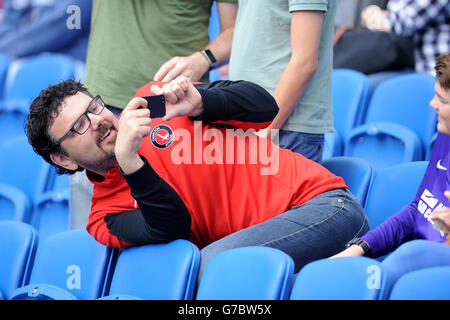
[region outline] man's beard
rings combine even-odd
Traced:
[[[102,151],[103,155],[97,159],[85,161],[77,161],[78,165],[90,171],[98,173],[105,173],[114,168],[118,165],[118,163],[115,154],[115,144],[117,135],[112,137],[111,138],[106,145],[101,146],[102,138],[110,129],[112,130],[110,134],[117,134],[117,130],[113,124],[108,123],[103,125],[99,130],[96,139],[96,144],[98,149]]]

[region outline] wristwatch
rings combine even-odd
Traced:
[[[217,60],[214,56],[212,52],[208,49],[203,49],[205,50],[201,50],[201,52],[209,63],[210,65],[210,69],[211,69],[215,68],[217,64]]]
[[[360,246],[363,250],[365,256],[370,256],[371,252],[371,249],[367,242],[362,239],[358,238],[355,238],[353,239],[347,243],[346,247],[348,248],[349,247],[352,245],[356,245]]]

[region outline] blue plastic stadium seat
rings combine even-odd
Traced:
[[[364,123],[373,123],[386,121],[400,124],[408,128],[418,136],[424,147],[436,131],[437,116],[435,110],[428,105],[434,96],[434,90],[435,80],[433,76],[426,74],[410,73],[412,74],[403,75],[384,81],[375,89],[367,111],[367,116]]]
[[[47,284],[33,284],[27,286],[21,287],[15,290],[13,296],[10,300],[79,300],[69,292],[65,290],[55,286]]]
[[[345,155],[348,156],[361,158],[366,160],[375,168],[379,170],[393,166],[402,163],[423,160],[423,154],[422,145],[416,134],[409,129],[399,124],[387,122],[380,122],[360,126],[352,130],[345,147]]]
[[[192,299],[196,281],[200,258],[200,254],[198,249],[195,245],[188,241],[179,239],[166,244],[155,244],[133,247],[125,249],[120,255],[117,262],[112,279],[108,296],[101,299],[105,300],[134,299],[159,300],[185,300]]]
[[[288,298],[292,280],[294,267],[294,263],[291,257],[279,250],[268,247],[242,247],[222,252],[211,258],[205,269],[200,282],[196,298],[198,300],[283,300]]]
[[[11,85],[6,88],[4,99],[0,101],[0,133],[3,139],[19,135],[23,135],[23,125],[29,110],[29,106],[32,100],[37,97],[40,91],[46,88],[50,85],[55,84],[61,81],[74,78],[75,64],[74,60],[68,56],[60,54],[47,54],[47,53],[22,60],[18,65],[16,72],[11,81]]]
[[[55,297],[48,296],[54,291],[48,289],[41,292],[45,294],[45,299],[57,299],[61,297],[62,291],[68,291],[65,299],[68,297],[73,296],[80,300],[89,299],[96,299],[103,294],[105,281],[108,277],[110,270],[112,258],[112,249],[104,246],[95,241],[93,237],[86,232],[86,230],[79,229],[64,232],[51,236],[46,239],[39,245],[29,282],[26,284],[26,288],[18,288],[13,294],[13,298],[27,297],[27,299],[34,299],[38,300],[43,298],[38,294],[31,294],[36,287],[41,288],[48,285],[56,287],[60,289]]]
[[[450,268],[450,247],[447,245],[442,243],[420,239],[415,239],[417,240],[406,241],[388,255],[381,263],[387,272],[388,276],[388,282],[386,287],[391,291],[392,288],[401,277],[411,272],[425,269],[445,266]]]
[[[405,157],[402,161],[408,161],[423,160],[429,142],[436,131],[436,123],[437,119],[436,112],[428,105],[434,95],[434,79],[432,75],[412,73],[412,74],[403,75],[384,81],[377,86],[370,100],[366,116],[363,122],[363,127],[353,129],[345,143],[345,156],[363,156],[377,168],[378,166],[371,162],[379,159],[376,153],[383,149],[383,158],[389,157],[389,153],[393,150],[397,153],[401,148],[401,144],[405,144],[405,152],[415,154],[413,159]],[[364,149],[364,153],[358,153],[355,148],[362,152],[360,146],[363,142],[371,145]],[[384,160],[383,167],[400,163],[390,163]],[[391,160],[399,161],[398,157]],[[369,153],[370,149],[374,152]]]
[[[65,192],[65,190],[70,188],[69,175],[67,174],[58,175],[55,166],[45,166],[42,175],[46,177],[44,183],[41,187],[41,191],[40,194],[44,194],[54,192]]]
[[[344,257],[346,258],[323,259],[312,262],[303,267],[298,274],[291,292],[290,300],[380,300],[385,299],[386,272],[380,262],[366,257]]]
[[[11,221],[0,221],[0,295],[5,299],[9,299],[16,288],[21,287],[29,275],[30,267],[33,261],[38,240],[35,232],[33,228],[27,224],[21,222]]]
[[[51,85],[57,84],[62,81],[74,78],[75,66],[75,61],[69,56],[61,54],[44,53],[23,60],[13,78],[10,87],[6,90],[5,99],[11,101],[23,101],[29,104],[34,97],[38,96],[39,92]]]
[[[450,266],[443,266],[441,267],[434,267],[411,272],[404,275],[395,283],[389,298],[391,300],[450,300]]]
[[[349,69],[334,69],[332,75],[332,89],[333,111],[333,117],[335,132],[325,134],[324,147],[322,158],[327,159],[333,157],[344,155],[344,143],[347,139],[351,129],[361,124],[366,112],[367,106],[371,92],[371,86],[368,78],[364,73]]]
[[[0,143],[0,148],[1,152],[0,157],[0,183],[8,184],[13,186],[25,193],[30,199],[34,203],[43,190],[48,178],[48,171],[47,167],[50,165],[44,161],[41,157],[34,152],[25,135],[7,140]]]
[[[374,175],[374,170],[368,162],[362,159],[349,157],[336,157],[334,158],[327,159],[322,162],[323,166],[336,175],[343,177],[349,189],[355,196],[358,199],[362,206],[364,206],[368,190]]]
[[[30,199],[23,192],[16,188],[7,184],[0,183],[0,220],[9,220],[20,221],[28,223],[30,221],[32,210],[32,205]]]
[[[334,127],[344,141],[348,138],[350,130],[362,123],[366,113],[370,95],[372,90],[368,77],[364,74],[355,70],[345,69],[334,69],[332,75],[332,89],[333,109]]]
[[[413,200],[424,175],[428,162],[426,161],[413,162],[405,163],[382,170],[376,173],[369,189],[365,205],[365,210],[367,214],[371,228],[373,229]],[[383,154],[379,156],[385,156]]]
[[[69,230],[69,198],[70,194],[69,189],[65,189],[65,190],[50,192],[44,194],[38,198],[34,207],[31,224],[39,233],[40,240],[42,241],[51,235]]]
[[[5,104],[0,101],[0,133],[3,137],[2,142],[12,138],[20,136],[24,136],[24,125],[25,121],[28,111],[26,106],[19,106],[15,104]]]
[[[47,53],[22,60],[19,65],[11,81],[11,85],[6,88],[5,92],[4,99],[0,101],[0,134],[4,137],[12,137],[18,135],[23,135],[23,125],[32,99],[38,95],[40,91],[46,88],[50,85],[55,84],[63,80],[71,79],[74,77],[75,63],[73,59],[68,56],[60,54],[47,54]]]
[[[322,159],[324,160],[335,157],[342,156],[343,152],[343,144],[342,139],[338,132],[334,130],[334,132],[325,133],[324,138],[324,145],[322,153]]]

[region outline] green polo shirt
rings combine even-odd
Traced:
[[[312,10],[324,12],[321,38],[319,46],[319,62],[318,69],[310,81],[298,104],[282,129],[292,131],[319,134],[333,131],[331,87],[333,56],[333,49],[332,45],[334,26],[334,19],[337,0],[238,0],[239,9],[234,31],[234,36],[229,69],[230,79],[235,80],[241,79],[251,81],[260,85],[270,92],[273,93],[280,78],[290,59],[292,50],[290,40],[290,12],[300,10]]]
[[[213,0],[94,0],[93,5],[90,36],[86,62],[86,73],[84,83],[93,94],[100,94],[106,104],[119,108],[124,108],[141,86],[151,80],[161,65],[174,56],[186,56],[205,47],[209,42],[208,28],[212,4]],[[236,2],[236,0],[215,0],[219,2]],[[208,77],[204,76],[200,81],[208,81]]]

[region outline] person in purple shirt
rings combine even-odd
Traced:
[[[405,273],[424,268],[443,265],[450,265],[450,126],[450,52],[437,58],[435,68],[436,72],[435,95],[429,105],[437,111],[438,121],[437,127],[438,133],[427,168],[414,200],[374,229],[371,230],[362,237],[351,240],[345,250],[333,256],[331,258],[363,255],[375,258],[390,254],[382,263],[387,269],[392,282]]]

